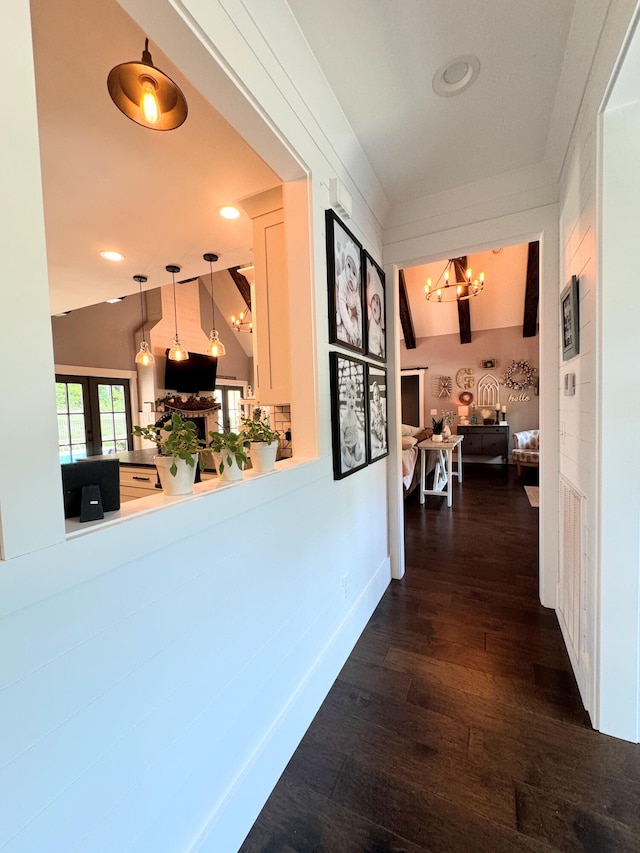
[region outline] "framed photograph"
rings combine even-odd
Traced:
[[[373,462],[388,455],[387,408],[387,375],[385,369],[372,365],[367,365],[367,414],[368,432],[367,457],[369,462]]]
[[[386,361],[386,313],[385,280],[384,272],[368,253],[364,250],[363,254],[366,310],[366,325],[367,329],[366,342],[366,354],[372,358]]]
[[[571,281],[562,292],[560,299],[560,308],[561,328],[563,360],[568,360],[579,353],[579,303],[578,280],[577,276],[572,276]]]
[[[332,437],[334,468],[334,479],[341,479],[359,470],[367,465],[367,460],[365,390],[365,363],[336,352],[330,352],[331,383]]]
[[[481,360],[481,365],[483,369],[487,370],[491,370],[497,368],[497,359],[493,358],[488,359]]]
[[[332,210],[325,210],[327,253],[327,267],[329,302],[329,341],[361,353],[365,352],[364,329],[364,299],[362,246]]]

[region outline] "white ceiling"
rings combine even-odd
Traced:
[[[391,204],[448,190],[505,173],[545,165],[552,180],[556,180],[589,70],[593,52],[610,0],[412,0],[287,0],[359,140]],[[433,75],[443,62],[465,54],[477,55],[480,63],[479,77],[468,90],[454,97],[437,97],[432,88]]]
[[[153,44],[149,44],[154,63],[177,82],[184,91],[190,109],[186,123],[172,132],[151,131],[127,119],[112,103],[105,84],[109,70],[117,63],[140,59],[145,35],[114,0],[83,0],[81,17],[74,0],[31,0],[51,307],[52,314],[138,291],[133,274],[148,275],[147,289],[172,281],[164,266],[174,263],[182,267],[178,280],[209,273],[201,254],[212,250],[221,257],[214,270],[243,265],[251,260],[252,226],[245,212],[238,221],[226,222],[216,212],[220,205],[232,203],[280,183],[278,178]],[[102,249],[116,249],[125,255],[125,261],[109,264],[98,255]]]

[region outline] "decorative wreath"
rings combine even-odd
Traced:
[[[459,394],[459,402],[463,405],[470,405],[473,400],[473,395],[470,391],[465,391]]]
[[[527,361],[513,361],[510,367],[506,370],[504,378],[504,383],[507,387],[520,392],[530,386],[534,385],[536,369],[531,367]]]

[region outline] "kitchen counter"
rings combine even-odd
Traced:
[[[130,466],[155,468],[154,458],[157,454],[156,450],[152,448],[147,448],[142,450],[122,451],[114,454],[88,457],[91,460],[118,459],[121,466]],[[215,467],[213,463],[211,455],[207,453],[205,461],[205,471],[215,472]]]

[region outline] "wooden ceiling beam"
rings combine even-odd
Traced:
[[[460,343],[463,344],[471,343],[472,339],[470,315],[470,300],[466,299],[457,301],[460,337]],[[460,256],[457,260],[460,264],[453,264],[456,271],[456,282],[466,285],[466,279],[464,273],[467,267],[467,256]]]
[[[251,290],[249,282],[243,274],[238,272],[239,267],[229,267],[228,271],[235,283],[246,304],[248,309],[251,310]]]
[[[539,298],[539,241],[529,242],[528,251],[523,326],[523,337],[535,337],[537,333],[537,325]]]
[[[400,319],[406,348],[411,349],[416,348],[416,340],[407,293],[404,271],[400,268],[399,275],[399,301]]]

